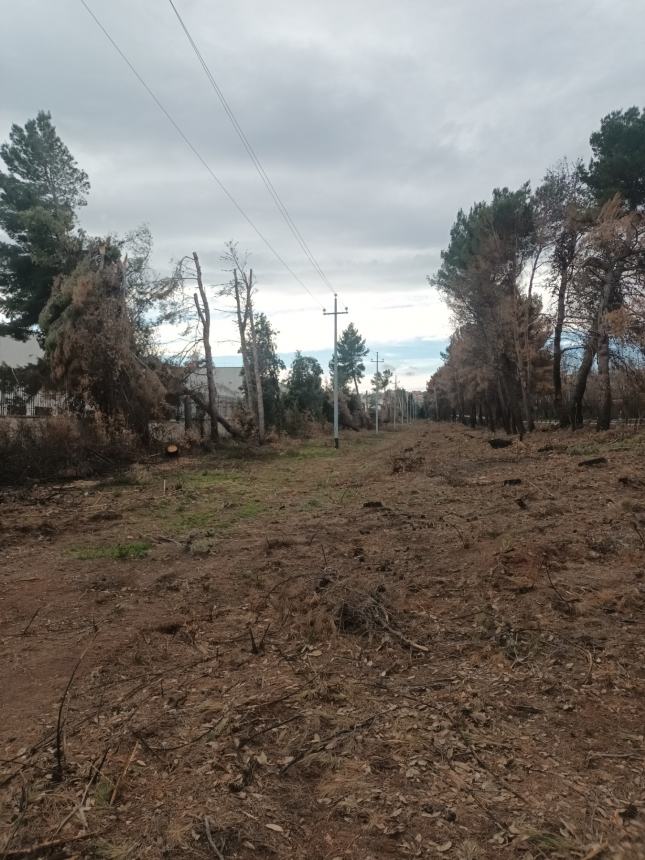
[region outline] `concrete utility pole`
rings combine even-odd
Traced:
[[[338,365],[337,344],[338,340],[337,325],[337,317],[348,313],[347,306],[344,311],[339,312],[337,308],[337,294],[334,292],[334,311],[328,312],[323,308],[323,315],[334,315],[334,340],[333,363],[334,367],[333,382],[334,410],[334,420],[333,435],[335,448],[339,449],[339,414],[338,391]]]
[[[378,386],[379,372],[379,354],[377,350],[376,355],[376,359],[372,359],[371,362],[376,364],[376,377],[377,381],[376,388],[376,395],[375,418],[375,431],[378,435],[379,429],[379,424],[378,420],[379,416],[379,390]]]

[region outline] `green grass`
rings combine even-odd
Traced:
[[[175,487],[178,489],[191,489],[196,490],[207,489],[212,487],[238,483],[241,479],[241,474],[232,470],[218,471],[203,470],[199,471],[183,472],[179,474],[170,476],[166,479],[169,487]]]
[[[301,459],[309,459],[331,457],[336,455],[335,449],[329,444],[322,444],[318,442],[314,443],[306,444],[301,447],[295,448],[289,448],[285,453],[287,457]]]
[[[70,549],[70,555],[74,558],[81,560],[111,559],[115,560],[140,559],[147,557],[148,552],[152,546],[146,542],[134,542],[127,544],[121,544],[92,547],[81,547]]]
[[[600,453],[600,447],[596,444],[590,442],[571,446],[567,449],[567,453],[577,456],[594,455]]]
[[[98,488],[105,489],[142,485],[142,481],[137,475],[129,471],[127,472],[120,472],[98,483]]]
[[[611,440],[592,440],[569,446],[566,449],[567,453],[578,456],[591,455],[595,455],[607,452],[624,451],[630,451],[645,445],[645,435],[641,434],[626,434]]]
[[[245,499],[238,494],[224,494],[222,499],[228,503],[222,508],[221,502],[215,505],[207,498],[199,498],[189,503],[184,501],[174,506],[170,499],[163,500],[157,507],[156,520],[163,523],[164,530],[170,534],[179,535],[197,531],[223,531],[241,520],[254,518],[266,510],[266,506],[258,499]]]

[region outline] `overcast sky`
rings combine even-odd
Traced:
[[[448,313],[424,280],[435,271],[457,210],[489,195],[493,187],[539,181],[546,168],[562,156],[589,158],[588,137],[609,110],[645,103],[645,8],[642,0],[313,0],[237,0],[233,3],[176,0],[177,6],[282,199],[351,316],[371,348],[381,350],[407,387],[423,387],[451,330]],[[193,156],[77,0],[3,0],[0,36],[0,139],[6,139],[12,121],[22,124],[42,108],[51,111],[56,128],[92,181],[90,203],[81,215],[84,228],[96,233],[123,233],[145,221],[155,237],[155,265],[168,272],[171,260],[197,249],[212,283],[222,280],[219,257],[228,238],[248,249],[260,284],[258,303],[279,330],[279,347],[286,355],[299,348],[327,362],[332,323],[320,310],[332,298],[282,221],[226,117],[166,0],[92,0],[88,3],[241,206],[315,295],[319,305],[283,269]],[[224,318],[218,326],[216,354],[232,364],[232,325]]]

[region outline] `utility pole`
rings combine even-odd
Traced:
[[[379,353],[377,350],[376,355],[376,359],[372,359],[371,362],[376,364],[376,377],[377,383],[375,387],[376,389],[376,395],[375,418],[375,431],[377,435],[379,431],[379,424],[378,422],[379,414]]]
[[[394,428],[396,431],[396,426],[397,404],[397,376],[395,372],[394,381],[394,389],[393,412],[393,416]]]
[[[328,312],[323,308],[323,315],[333,315],[334,319],[334,339],[333,362],[334,367],[333,382],[334,410],[334,424],[333,428],[334,448],[339,449],[339,413],[338,390],[338,365],[337,344],[338,340],[337,325],[337,317],[348,313],[347,306],[344,311],[339,312],[337,308],[337,294],[334,292],[334,311]]]

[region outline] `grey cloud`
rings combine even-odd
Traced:
[[[225,6],[200,0],[176,0],[248,136],[319,261],[344,293],[424,291],[426,275],[435,269],[457,210],[489,195],[492,187],[539,180],[547,166],[563,155],[588,157],[588,135],[607,111],[642,101],[644,21],[641,0],[545,0],[531,4],[507,0],[409,0],[396,4],[388,0],[275,0],[242,0]],[[50,109],[60,132],[90,176],[94,190],[82,221],[95,232],[122,232],[145,220],[155,235],[158,265],[197,248],[216,279],[223,242],[234,237],[251,252],[263,285],[296,294],[298,289],[204,172],[76,0],[23,0],[5,6],[0,44],[0,78],[3,83],[0,135],[3,140],[12,121],[23,122],[41,107]],[[323,297],[324,291],[273,207],[207,83],[167,3],[156,0],[88,0],[95,11],[231,191],[293,267]]]

